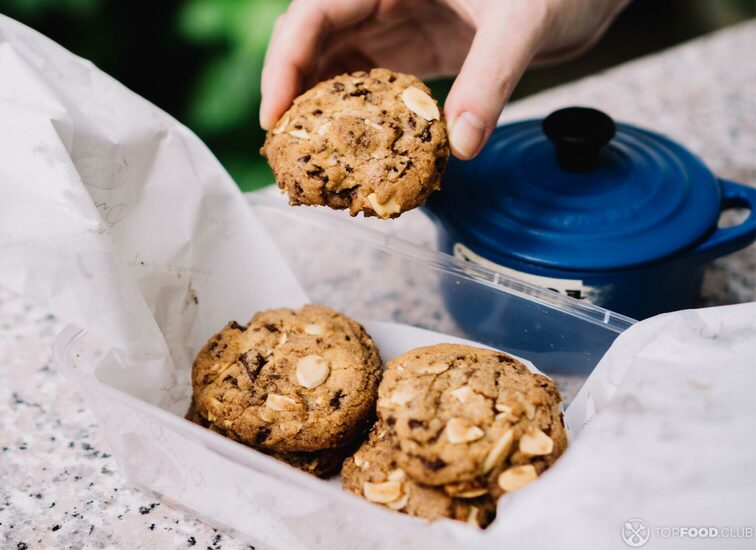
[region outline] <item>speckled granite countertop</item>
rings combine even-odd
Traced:
[[[157,502],[141,492],[128,488],[108,451],[106,440],[76,388],[56,374],[51,362],[51,345],[65,324],[23,299],[0,289],[0,495],[0,548],[55,548],[249,548],[228,534],[221,533],[183,512]],[[521,101],[507,108],[502,120],[541,116],[558,107],[577,104],[597,106],[620,120],[659,130],[684,143],[703,158],[717,175],[756,186],[756,68],[751,57],[756,48],[756,22],[749,22],[666,52],[631,63],[607,72]],[[703,306],[756,300],[756,245],[713,263],[707,271],[702,298]],[[411,214],[381,228],[427,246],[433,242],[431,225],[421,214]]]

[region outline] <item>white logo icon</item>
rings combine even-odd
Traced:
[[[646,544],[650,538],[651,532],[647,524],[644,520],[637,518],[633,518],[624,522],[621,531],[621,535],[624,542],[630,547],[637,548]]]

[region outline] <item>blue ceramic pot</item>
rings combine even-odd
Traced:
[[[439,229],[439,249],[455,256],[638,319],[697,305],[705,263],[744,247],[756,240],[756,189],[715,177],[697,156],[662,135],[625,124],[616,124],[606,115],[593,109],[574,107],[557,111],[544,120],[530,120],[498,127],[480,155],[472,161],[451,160],[444,176],[442,191],[432,195],[427,207]],[[460,318],[505,320],[507,312],[465,312],[469,298],[447,293],[452,312]],[[736,207],[751,209],[748,218],[736,227],[717,228],[721,210]]]

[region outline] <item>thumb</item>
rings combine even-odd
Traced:
[[[533,19],[526,14],[521,14],[512,9],[504,12],[493,14],[478,30],[461,70],[452,87],[445,103],[444,109],[450,130],[450,143],[453,154],[463,160],[471,159],[478,154],[495,127],[502,110],[511,93],[537,50],[541,34],[539,18]]]

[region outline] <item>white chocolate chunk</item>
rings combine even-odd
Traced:
[[[385,481],[387,482],[377,483],[363,482],[363,493],[366,499],[372,502],[383,504],[386,504],[398,500],[401,496],[402,483],[395,481]]]
[[[388,218],[393,214],[401,212],[401,205],[397,202],[393,196],[383,204],[379,203],[376,193],[370,193],[367,197],[368,202],[377,215],[382,218]]]
[[[515,466],[508,469],[501,473],[498,478],[498,484],[501,489],[508,492],[514,491],[528,484],[537,479],[537,473],[533,465],[527,465]]]
[[[275,411],[293,411],[298,408],[299,404],[296,400],[290,397],[277,394],[269,394],[266,400],[266,407]]]
[[[550,454],[553,450],[553,440],[546,434],[538,428],[533,428],[522,436],[519,443],[519,447],[520,451],[529,456],[538,456]]]
[[[302,129],[296,129],[289,131],[288,134],[296,138],[304,140],[308,140],[309,139],[309,135],[306,130]]]
[[[296,377],[300,385],[306,388],[314,388],[322,384],[328,377],[330,373],[330,368],[326,360],[322,357],[318,355],[308,355],[298,360],[296,368]]]
[[[491,471],[494,467],[501,463],[508,454],[511,448],[514,436],[512,430],[507,430],[497,441],[487,455],[483,465],[484,472],[487,473]]]
[[[320,324],[309,324],[305,326],[304,331],[307,335],[318,336],[325,334],[325,328]]]
[[[454,444],[459,443],[464,443],[474,441],[481,438],[484,434],[483,430],[463,418],[456,417],[451,419],[447,422],[446,429],[446,435],[449,442]]]
[[[402,100],[408,109],[428,121],[436,120],[440,118],[440,113],[438,107],[433,99],[422,90],[414,86],[410,86],[403,91],[401,95]]]

